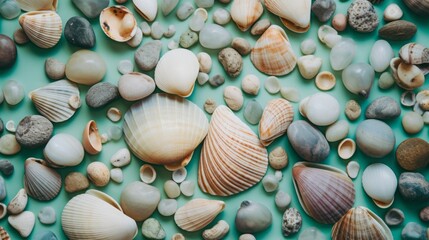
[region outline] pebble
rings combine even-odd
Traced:
[[[351,179],[355,179],[358,175],[360,170],[360,164],[356,161],[351,161],[347,164],[346,169],[348,175]]]
[[[204,105],[204,109],[207,113],[212,114],[215,110],[217,108],[217,104],[215,100],[210,98],[209,98],[205,101]]]
[[[169,38],[173,37],[175,35],[176,31],[176,29],[175,25],[169,25],[167,29],[164,33],[164,37]]]
[[[133,72],[134,66],[134,64],[129,60],[121,60],[118,64],[117,69],[119,73],[123,75],[126,74]]]
[[[151,41],[146,43],[137,50],[134,55],[134,59],[136,64],[138,68],[144,71],[150,71],[154,69],[158,62],[160,57],[162,46],[162,42],[158,40],[154,40],[156,41]]]
[[[247,55],[250,53],[252,48],[250,44],[246,39],[238,37],[236,37],[232,40],[231,47],[233,48],[243,56]]]
[[[202,47],[209,49],[221,49],[225,48],[231,44],[232,40],[232,36],[230,32],[228,30],[221,26],[216,24],[206,24],[201,30],[199,34],[199,41]]]
[[[227,10],[223,8],[218,8],[213,12],[213,16],[212,16],[214,23],[221,25],[224,25],[230,22],[231,20],[231,16],[228,10]]]
[[[357,101],[353,100],[349,100],[346,104],[345,109],[345,114],[348,119],[352,121],[353,121],[359,118],[361,114],[361,107]]]
[[[171,40],[168,44],[167,46],[169,50],[171,50],[179,48],[179,42],[176,40]]]
[[[1,175],[0,178],[0,201],[3,201],[5,198],[7,194],[6,187],[6,185],[3,177]]]
[[[271,23],[269,19],[260,19],[253,25],[250,31],[251,34],[255,36],[260,35],[262,35],[271,25]]]
[[[281,96],[287,100],[291,101],[292,102],[298,102],[300,100],[300,96],[299,91],[297,88],[291,87],[282,87],[280,90],[280,92]]]
[[[394,99],[391,97],[387,96],[383,96],[373,100],[367,108],[365,113],[365,117],[369,119],[374,119],[385,120],[394,119],[401,115],[401,109],[398,102]]]
[[[106,63],[104,60],[97,52],[83,49],[85,50],[79,50],[73,53],[66,64],[66,70],[65,72],[67,79],[76,83],[86,85],[92,85],[96,83],[101,81],[104,77],[106,73],[107,67]]]
[[[405,219],[404,214],[400,209],[396,208],[391,208],[385,215],[385,221],[387,225],[392,226],[397,226],[401,224],[404,220]]]
[[[255,75],[251,74],[247,74],[243,79],[241,85],[244,92],[249,94],[252,95],[257,95],[259,91],[260,87],[260,82],[259,78]]]
[[[275,198],[275,204],[278,209],[282,212],[283,212],[290,206],[291,202],[291,196],[287,193],[281,190],[280,190],[276,193]]]
[[[383,16],[385,21],[389,22],[401,19],[403,15],[403,12],[399,6],[395,3],[392,3],[388,5],[384,11]]]
[[[371,32],[375,30],[378,26],[379,22],[376,11],[373,6],[369,1],[365,0],[354,0],[350,5],[347,11],[348,19],[348,24],[355,30],[359,32]]]
[[[52,135],[53,131],[53,124],[49,120],[42,116],[38,115],[31,115],[23,118],[19,123],[16,130],[15,136],[18,143],[22,146],[26,148],[35,148],[40,147],[44,145],[48,142]]]
[[[149,218],[145,220],[142,225],[142,236],[148,239],[163,239],[166,237],[166,233],[164,229],[162,227],[159,221],[154,218]]]
[[[247,234],[249,233],[240,235],[239,240],[256,240],[256,238],[251,234]]]
[[[177,210],[178,206],[178,203],[176,199],[162,199],[159,203],[157,208],[159,213],[163,216],[170,216],[174,215]]]
[[[267,174],[262,180],[262,184],[264,189],[267,193],[269,193],[273,192],[277,190],[279,185],[279,181],[277,177],[276,176],[271,174]]]
[[[423,129],[424,123],[422,116],[418,113],[410,111],[410,112],[405,113],[402,118],[402,125],[406,133],[407,132],[409,134],[414,134],[418,133]]]
[[[17,141],[15,135],[13,134],[6,134],[0,138],[0,153],[6,155],[13,155],[17,153],[21,150],[21,147]]]
[[[218,59],[229,76],[233,77],[237,77],[241,72],[243,68],[243,61],[241,56],[235,49],[231,48],[226,48],[222,50],[221,50],[218,55]]]
[[[34,227],[35,223],[35,216],[32,212],[28,211],[25,211],[17,215],[12,215],[8,217],[8,221],[11,226],[20,234],[20,236],[25,238],[29,236],[31,233]]]
[[[72,1],[81,12],[88,18],[94,18],[100,15],[101,11],[106,8],[109,4],[110,0],[72,0]]]
[[[224,94],[223,92],[224,99],[227,105],[231,110],[236,111],[240,110],[243,105],[244,101],[244,98],[242,92],[238,87],[233,86],[229,86],[224,89]]]
[[[11,133],[15,133],[16,131],[15,122],[13,120],[9,120],[9,122],[8,120],[5,126],[6,130]]]
[[[196,5],[200,8],[211,8],[214,4],[214,0],[195,0]]]
[[[118,141],[122,136],[122,127],[114,125],[112,126],[108,129],[108,135],[111,140]]]
[[[349,38],[342,38],[342,40],[335,45],[331,50],[330,55],[330,63],[333,70],[338,71],[342,70],[348,67],[352,62],[356,54],[356,48],[357,48],[356,44],[354,40]],[[368,0],[363,0],[366,1]],[[343,73],[344,75],[344,70]]]
[[[123,176],[123,172],[122,169],[118,168],[114,168],[110,170],[110,177],[112,180],[113,181],[117,183],[122,183],[124,178]]]
[[[4,130],[4,124],[2,119],[0,117],[0,137],[3,132]],[[1,90],[0,92],[1,94],[0,95],[2,95],[3,94]]]
[[[386,70],[389,67],[391,59],[394,58],[394,52],[390,44],[385,40],[377,40],[373,45],[370,54],[369,62],[376,72],[382,72]]]
[[[13,199],[10,201],[7,207],[7,210],[9,214],[15,215],[20,213],[23,212],[27,205],[28,201],[28,196],[25,189],[20,189]]]
[[[300,214],[296,208],[290,208],[285,211],[283,215],[282,228],[283,235],[287,237],[298,232],[300,229],[302,225],[302,218]]]
[[[348,121],[344,120],[340,120],[330,125],[326,130],[325,135],[326,139],[330,142],[336,142],[346,138],[349,132],[349,125]]]
[[[194,11],[195,9],[191,3],[190,2],[186,2],[179,6],[179,7],[176,12],[176,15],[179,20],[183,21],[187,19]]]
[[[143,21],[140,25],[140,29],[141,29],[144,36],[150,36],[151,34],[151,28],[148,22]]]
[[[414,172],[404,172],[400,174],[398,187],[399,191],[402,196],[405,200],[414,201],[429,201],[429,182],[425,180],[425,178],[422,174]]]
[[[212,60],[210,56],[210,55],[205,52],[200,52],[197,54],[197,58],[199,63],[199,71],[205,73],[210,73],[212,66]]]
[[[151,28],[151,37],[156,40],[158,40],[162,38],[164,34],[165,30],[163,25],[160,22],[156,21],[152,23]]]
[[[267,78],[264,83],[264,87],[268,93],[273,94],[275,94],[279,92],[281,88],[280,82],[278,78],[274,76],[271,76]]]
[[[180,190],[183,195],[189,197],[193,196],[194,192],[196,187],[195,182],[194,182],[190,180],[184,180],[180,185]]]
[[[426,207],[422,209],[421,210],[419,214],[419,216],[421,220],[421,221],[428,222],[429,222],[429,206]]]
[[[208,74],[203,72],[199,72],[197,77],[197,81],[199,85],[203,85],[209,81],[209,77],[210,78]]]
[[[10,105],[16,105],[20,103],[23,100],[24,96],[24,86],[19,82],[15,80],[8,80],[3,86],[3,92],[5,101]]]
[[[5,0],[7,1],[2,1],[0,7],[0,16],[1,16],[6,19],[8,19],[10,20],[15,18],[18,17],[21,12],[21,10],[19,4],[14,0]]]
[[[332,27],[336,30],[342,32],[340,31],[344,31],[347,26],[347,18],[344,14],[340,13],[339,13],[335,15],[332,20]]]
[[[172,180],[167,180],[164,184],[164,190],[168,198],[176,198],[180,196],[180,188],[178,184]]]
[[[72,193],[87,189],[89,186],[89,182],[86,176],[78,172],[72,172],[66,175],[64,182],[65,182],[65,188],[66,192],[71,193]]]
[[[394,85],[395,81],[391,73],[389,72],[383,72],[380,76],[378,83],[379,88],[384,89],[388,89],[392,87]]]
[[[276,170],[274,174],[276,178],[280,181],[283,179],[283,174],[280,170]]]
[[[141,43],[143,39],[143,34],[141,29],[139,28],[137,28],[136,33],[131,39],[126,42],[129,46],[135,48],[139,46],[140,46]]]
[[[336,10],[336,4],[334,0],[317,0],[312,3],[312,5],[311,10],[321,23],[322,22],[327,22]]]
[[[315,227],[311,227],[307,228],[302,231],[301,232],[298,238],[298,240],[326,240],[326,238],[320,230]]]
[[[58,239],[56,235],[52,231],[46,230],[42,231],[41,231],[34,234],[33,240],[56,240]]]
[[[195,32],[199,32],[204,26],[208,16],[208,14],[206,10],[202,8],[198,8],[194,13],[189,21],[189,29],[190,29]]]
[[[99,108],[103,107],[119,97],[119,94],[118,87],[110,83],[106,82],[101,82],[92,86],[88,91],[85,98],[87,106],[94,108]]]
[[[251,99],[253,100],[248,101],[246,105],[243,113],[244,117],[250,124],[254,125],[258,124],[262,116],[263,110],[262,106],[261,105],[256,99]]]
[[[278,170],[280,170],[284,168],[288,165],[288,156],[284,148],[280,146],[278,146],[270,152],[269,157],[269,163],[272,168]]]
[[[172,12],[179,2],[179,0],[162,0],[161,3],[161,9],[164,16],[166,16]]]
[[[223,84],[224,84],[225,80],[225,79],[222,75],[218,74],[217,74],[213,76],[209,79],[209,84],[214,87],[217,87]]]
[[[2,159],[0,161],[0,171],[3,175],[8,176],[10,176],[14,171],[14,167],[12,163],[8,160]],[[1,189],[0,192],[0,201],[2,200],[1,197]]]
[[[90,163],[87,167],[87,175],[89,179],[95,186],[100,187],[106,186],[109,182],[110,178],[110,172],[106,165],[104,163],[97,161]]]
[[[83,48],[92,48],[95,46],[96,40],[95,34],[93,29],[89,21],[85,18],[78,16],[74,16],[68,20],[64,28],[64,36],[69,43],[78,47]]]
[[[56,221],[56,213],[54,208],[49,206],[45,207],[43,207],[39,212],[38,217],[39,221],[43,224],[54,224]]]
[[[192,32],[194,31],[187,29],[189,30],[187,30],[181,34],[179,42],[180,46],[181,46],[184,48],[189,48],[191,47],[198,42],[198,35],[196,32]]]
[[[427,234],[427,230],[422,226],[415,222],[408,222],[403,229],[401,233],[401,239],[404,240],[427,240],[428,238]]]
[[[317,47],[317,46],[314,40],[312,39],[307,39],[303,41],[302,40],[300,47],[301,52],[305,55],[310,55],[314,53],[316,51]]]
[[[429,163],[429,144],[424,140],[420,138],[408,138],[399,144],[396,150],[396,159],[398,164],[404,169],[411,171],[415,171],[420,169],[424,169]]]
[[[397,21],[390,22],[385,25],[378,31],[379,37],[388,40],[396,41],[400,41],[407,40],[413,37],[417,31],[417,28],[415,24],[411,22],[403,20],[395,20]]]
[[[59,80],[65,78],[65,64],[62,62],[54,58],[47,58],[45,62],[45,72],[48,77],[53,80]]]
[[[143,74],[139,72],[131,72],[133,73],[126,74],[121,76],[118,83],[118,91],[122,98],[128,101],[134,101],[142,99],[148,96],[155,91],[155,81],[150,76]]]
[[[23,29],[21,28],[17,28],[13,35],[14,42],[20,45],[22,45],[28,43],[30,41],[28,37],[25,33]]]
[[[17,51],[16,46],[12,39],[6,35],[0,34],[0,69],[7,69],[11,67],[15,64],[17,55]]]

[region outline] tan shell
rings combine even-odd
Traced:
[[[137,22],[132,12],[127,8],[123,6],[114,6],[108,7],[103,10],[100,15],[100,25],[104,33],[110,38],[115,41],[120,42],[125,42],[131,39],[136,34],[137,30]]]
[[[316,77],[315,82],[317,88],[321,90],[326,91],[330,90],[335,87],[336,83],[336,79],[334,75],[331,72],[327,71],[322,71],[324,72],[320,72]]]
[[[158,1],[156,0],[133,0],[133,4],[136,11],[146,20],[150,22],[151,22],[155,19],[157,15],[158,5]]]
[[[424,73],[420,68],[415,65],[408,64],[404,62],[403,61],[402,59],[398,58],[393,58],[390,63],[390,67],[392,71],[392,74],[398,86],[399,86],[404,89],[408,90],[412,90],[417,88],[423,85],[425,80]]]
[[[311,0],[303,0],[299,1],[295,0],[264,0],[264,5],[266,6],[267,10],[280,17],[283,24],[290,30],[298,33],[307,32],[310,27],[311,7]]]
[[[244,123],[226,106],[218,106],[211,119],[209,130],[202,149],[199,165],[198,182],[201,190],[212,195],[227,196],[239,193],[253,186],[259,182],[265,174],[267,169],[268,161],[267,151],[250,128]]]
[[[261,119],[259,123],[259,135],[261,143],[265,146],[269,145],[277,138],[283,135],[286,131],[288,127],[293,120],[294,116],[294,112],[293,107],[290,102],[282,98],[278,98],[270,101],[265,108],[262,115]]]
[[[147,164],[143,164],[140,168],[140,177],[141,181],[147,184],[150,184],[154,182],[157,176],[157,174],[155,170],[151,165]]]
[[[94,120],[90,120],[87,124],[84,130],[82,138],[82,144],[86,152],[93,155],[98,153],[101,152],[102,148],[101,138],[95,121]]]
[[[259,18],[262,15],[263,11],[263,7],[260,1],[261,0],[234,0],[232,4],[230,12],[232,20],[236,23],[237,27],[243,32],[248,30]]]
[[[47,166],[46,162],[42,160],[33,158],[30,158],[25,161],[24,187],[28,195],[40,201],[48,201],[56,197],[59,193],[61,189],[62,184],[61,177],[55,170]]]
[[[222,212],[225,207],[225,203],[223,201],[200,199],[202,198],[198,198],[192,200],[188,202],[183,206],[178,209],[174,216],[174,219],[177,226],[184,230],[191,232],[197,231],[205,227],[212,222],[219,213]]]
[[[34,44],[41,48],[51,48],[55,46],[59,41],[61,37],[62,33],[62,21],[60,16],[54,11],[32,11],[25,14],[21,15],[19,19],[19,23],[27,36]]]
[[[49,10],[56,11],[58,2],[56,1],[58,0],[16,0],[22,10],[25,11],[29,12],[30,11],[34,11]]]
[[[403,0],[404,3],[414,12],[423,16],[427,16],[428,13],[429,15],[429,0]]]
[[[0,227],[0,239],[3,240],[11,240],[11,239],[7,231],[2,227]]]
[[[402,60],[406,63],[411,64],[420,64],[429,63],[429,48],[417,43],[409,43],[405,45],[399,50],[399,55]]]
[[[356,150],[356,144],[354,140],[350,138],[346,138],[339,143],[338,148],[338,153],[339,157],[345,160],[349,159],[352,157]]]
[[[280,27],[276,25],[271,25],[257,41],[254,47],[251,52],[251,60],[254,66],[260,71],[268,75],[280,76],[285,75],[292,71],[295,68],[297,60],[285,31]]]

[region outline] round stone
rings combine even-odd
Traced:
[[[118,88],[114,85],[110,83],[106,82],[101,82],[92,86],[88,91],[85,99],[88,106],[94,108],[100,108],[106,105],[114,100],[119,97],[119,93]]]
[[[91,25],[89,21],[85,18],[78,16],[76,16],[69,19],[66,24],[64,30],[64,36],[69,43],[76,46],[83,48],[91,48],[95,46],[96,40],[95,34]]]
[[[378,26],[379,22],[376,11],[370,1],[364,0],[354,0],[351,4],[347,11],[348,21],[349,25],[355,30],[359,32],[371,32],[375,30]]]
[[[27,116],[21,120],[17,127],[15,135],[18,143],[24,147],[29,148],[35,148],[40,147],[44,145],[48,142],[52,135],[53,129],[53,124],[49,120],[42,116],[38,115]]]
[[[53,80],[59,80],[64,78],[65,76],[65,67],[66,65],[62,62],[54,58],[47,58],[45,62],[45,72],[48,77]]]
[[[0,34],[0,69],[7,69],[13,66],[16,60],[17,56],[17,51],[16,46],[12,39],[6,35]]]
[[[232,49],[233,48],[243,56],[248,55],[250,52],[252,48],[250,44],[246,39],[238,37],[235,37],[232,42],[231,45]]]
[[[43,207],[39,212],[38,217],[39,221],[43,224],[54,224],[56,221],[56,213],[54,208],[49,206],[45,207]]]
[[[298,232],[300,229],[302,225],[302,218],[300,214],[296,208],[288,208],[283,215],[282,229],[283,235],[287,237]]]
[[[97,53],[93,51],[87,50],[80,50],[72,54],[67,63],[65,72],[67,79],[79,84],[88,85],[92,85],[102,80],[105,75],[106,71],[106,64],[102,57]]]
[[[402,125],[405,131],[406,132],[410,134],[415,134],[421,131],[424,125],[424,123],[423,119],[421,115],[415,112],[408,112],[404,115],[403,116],[402,121]]]
[[[20,103],[23,99],[25,95],[24,90],[24,86],[19,82],[15,80],[8,80],[3,86],[3,92],[5,101],[10,105],[16,105]]]
[[[213,76],[209,79],[209,84],[214,87],[217,87],[223,84],[224,84],[225,80],[225,79],[222,75],[218,74],[217,74]]]
[[[149,71],[153,69],[154,69],[158,62],[160,55],[162,46],[162,42],[158,40],[154,40],[156,41],[151,41],[146,43],[135,52],[134,57],[135,62],[138,68],[144,71]]]

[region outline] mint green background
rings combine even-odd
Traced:
[[[24,84],[26,94],[32,90],[50,83],[44,72],[44,62],[47,57],[54,57],[66,63],[69,56],[79,49],[67,43],[63,37],[58,45],[51,49],[40,49],[31,43],[18,47],[18,59],[13,68],[0,72],[0,87],[9,79],[14,79]],[[221,219],[227,220],[230,224],[231,230],[225,239],[237,239],[239,234],[234,227],[234,220],[236,211],[243,200],[250,200],[262,203],[269,207],[273,215],[273,224],[266,231],[256,234],[257,239],[282,239],[281,229],[282,213],[276,209],[274,202],[275,193],[266,193],[260,183],[250,189],[231,197],[214,197],[203,193],[197,188],[193,199],[198,197],[222,200],[226,202],[226,208],[211,225]],[[97,42],[93,50],[99,53],[106,61],[108,68],[104,81],[116,84],[120,75],[116,69],[118,62],[123,59],[133,60],[134,49],[125,44],[118,43],[108,39],[100,29],[98,19],[90,20],[96,34]],[[88,108],[85,103],[68,122],[56,124],[54,133],[68,133],[80,139],[85,124],[92,119],[96,120],[101,132],[105,132],[114,124],[105,117],[106,110],[114,105],[125,112],[130,104],[122,100],[118,100],[103,108],[95,110]],[[292,165],[300,160],[291,148],[286,137],[281,137],[268,147],[269,152],[277,146],[284,146],[289,154],[290,164],[283,172],[284,176],[279,188],[292,196],[292,207],[298,208],[303,218],[302,230],[312,226],[319,228],[329,239],[332,225],[320,225],[306,215],[298,202],[292,182],[291,173]],[[247,74],[255,74],[260,78],[262,86],[267,76],[256,70],[250,62],[249,56],[245,56],[243,72],[235,80],[227,77],[224,85],[214,88],[207,84],[203,86],[196,85],[193,95],[187,98],[201,107],[208,97],[215,99],[219,104],[224,104],[222,96],[223,90],[228,85],[240,86],[242,78]],[[383,218],[387,210],[376,207],[361,187],[361,172],[368,165],[375,162],[381,162],[390,166],[398,176],[403,171],[396,163],[394,152],[382,159],[373,159],[364,155],[358,150],[352,158],[360,163],[362,168],[358,178],[354,180],[356,192],[355,206],[361,205],[370,208]],[[62,188],[61,193],[54,200],[47,202],[40,202],[30,198],[26,210],[32,211],[36,216],[43,206],[53,206],[57,211],[57,222],[53,225],[43,225],[37,220],[31,236],[43,230],[51,230],[61,239],[65,239],[60,223],[61,212],[64,206],[75,194],[69,194]],[[0,156],[11,161],[15,167],[13,175],[5,178],[7,186],[7,196],[3,203],[8,203],[23,186],[24,161],[29,157],[43,158],[42,149],[36,150],[25,150],[14,156]],[[389,90],[381,90],[377,87],[378,73],[368,99],[364,99],[349,93],[343,86],[341,79],[341,72],[335,72],[337,79],[337,85],[330,93],[338,99],[342,108],[349,99],[356,99],[362,106],[363,110],[376,97],[387,95],[399,100],[402,90],[395,86]],[[286,30],[295,53],[300,57],[299,45],[304,39],[311,38],[317,42],[318,47],[315,55],[324,58],[322,70],[332,71],[329,62],[329,49],[317,40],[317,28],[322,25],[313,15],[311,28],[307,33],[299,34]],[[404,19],[414,22],[418,27],[418,33],[410,40],[428,45],[429,39],[428,20],[413,14],[401,1],[386,0],[375,8],[380,19],[388,3],[397,2],[404,12]],[[109,161],[111,155],[126,145],[122,140],[104,144],[102,152],[95,156],[86,155],[84,161],[77,167],[58,169],[64,179],[68,172],[79,171],[85,174],[86,166],[93,161],[101,161],[111,168]],[[405,214],[405,223],[398,227],[391,227],[395,239],[400,239],[400,233],[406,222],[415,221],[428,227],[427,223],[421,222],[418,217],[419,210],[426,204],[406,201],[397,192],[393,206],[402,209]],[[131,164],[123,168],[125,179],[122,184],[111,182],[106,187],[98,188],[118,200],[121,190],[128,183],[139,180],[139,167],[144,163],[133,156]],[[365,34],[357,33],[348,28],[342,35],[353,38],[357,43],[358,49],[354,62],[367,62],[372,44],[378,39],[377,31]],[[0,105],[0,116],[5,123],[9,120],[14,120],[17,124],[24,116],[38,113],[27,96],[18,106]],[[299,88],[301,98],[319,92],[312,80],[303,79],[296,68],[291,74],[280,78],[282,86]],[[164,217],[155,212],[152,216],[160,220],[167,233],[167,240],[176,232],[181,232],[189,239],[200,239],[201,232],[187,233],[177,228],[172,217]],[[414,135],[407,135],[401,127],[401,117],[387,122],[395,131],[396,145],[410,137],[418,137],[428,140],[428,126],[419,133]],[[69,0],[64,0],[59,2],[59,10],[64,26],[67,20],[73,16],[84,16]],[[174,38],[178,39],[180,35],[187,27],[187,21],[179,22],[174,13],[166,17],[159,12],[157,19],[166,27],[172,23],[178,28]],[[336,150],[338,144],[334,142],[331,146],[331,154],[323,163],[332,165],[344,170],[347,162],[338,158]],[[213,57],[213,68],[210,75],[221,74],[227,76],[216,59],[217,51],[204,50],[198,44],[190,49],[195,52],[206,51]],[[19,27],[18,19],[10,20],[0,19],[0,32],[11,37],[15,29]],[[201,147],[198,147],[191,162],[187,167],[189,180],[197,181],[198,161]],[[245,94],[245,104],[254,97],[264,106],[272,99],[280,97],[280,94],[270,95],[262,88],[256,97]],[[162,192],[162,198],[167,197],[162,189],[162,184],[172,176],[161,166],[155,166],[159,176],[154,183]],[[240,32],[232,21],[225,27],[235,36],[244,37],[254,44],[257,39],[248,32]],[[6,228],[13,239],[21,238],[10,226],[5,218],[0,221],[0,225]],[[351,1],[341,2],[337,1],[337,13],[345,13]],[[365,119],[363,115],[357,120],[350,123],[350,131],[348,136],[354,138],[354,132],[359,122]],[[275,24],[281,24],[278,18],[265,11],[262,17],[268,18]],[[400,47],[409,41],[391,42],[396,54]],[[192,198],[181,196],[178,199],[180,207]],[[216,2],[214,7],[209,10],[210,14],[217,8],[231,6]],[[80,85],[82,102],[89,87]],[[167,43],[171,40],[164,38],[163,53],[167,51]],[[295,119],[301,119],[295,102]],[[429,168],[419,171],[429,178]],[[235,114],[243,119],[243,108]],[[412,109],[403,108],[401,116]],[[139,24],[143,19],[139,15],[135,14]],[[144,37],[143,43],[150,41],[150,37]],[[427,82],[421,89],[427,89],[429,85]],[[273,169],[269,168],[267,173],[274,174]],[[130,1],[124,5],[133,8]],[[341,114],[339,119],[346,119],[345,115]],[[287,239],[297,239],[297,234]],[[257,133],[257,126],[250,127]],[[136,239],[143,239],[140,232]],[[385,23],[381,19],[379,28]],[[213,22],[210,15],[208,22]],[[139,230],[142,222],[138,222]],[[91,184],[90,188],[96,188]],[[122,122],[116,124],[120,126]]]

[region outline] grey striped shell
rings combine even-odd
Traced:
[[[24,187],[28,195],[38,200],[43,201],[47,201],[52,199],[56,197],[59,193],[61,189],[61,176],[53,169],[47,166],[45,161],[38,159],[30,158],[25,161]]]

